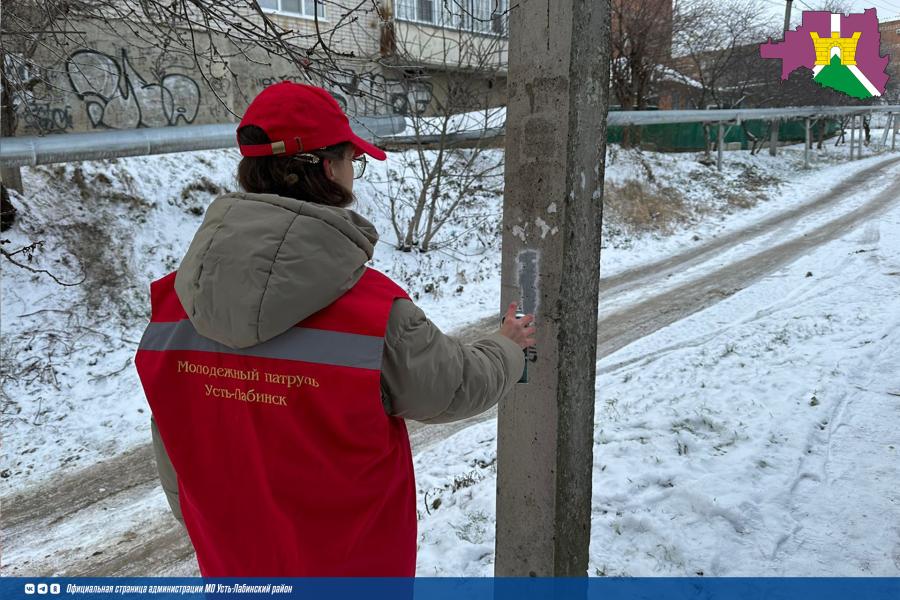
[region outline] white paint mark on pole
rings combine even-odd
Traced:
[[[519,238],[522,242],[526,242],[526,230],[527,224],[525,224],[525,228],[519,225],[514,225],[512,229],[512,233],[514,236]]]

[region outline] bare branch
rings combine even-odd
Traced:
[[[34,252],[42,247],[44,243],[43,241],[38,241],[13,252],[10,252],[0,246],[0,253],[12,263],[19,267],[34,273],[48,275],[53,281],[62,286],[77,286],[82,284],[86,279],[86,273],[79,282],[72,283],[67,283],[60,280],[50,271],[43,269],[37,269],[26,264],[20,262],[13,258],[16,255],[22,253],[30,257]]]

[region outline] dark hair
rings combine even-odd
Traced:
[[[330,206],[345,207],[353,203],[355,198],[351,192],[336,182],[329,180],[325,174],[322,163],[312,164],[294,159],[290,156],[275,155],[259,157],[243,157],[239,163],[237,177],[239,185],[247,192],[256,193],[269,193]],[[265,132],[257,126],[249,125],[238,130],[238,140],[240,144],[264,144],[272,142]],[[308,152],[319,157],[338,160],[345,158],[348,149],[352,148],[351,142],[345,142]]]

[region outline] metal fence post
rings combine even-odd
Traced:
[[[723,159],[724,130],[724,126],[721,121],[718,125],[717,142],[717,170],[722,171]]]
[[[893,114],[893,123],[892,146],[892,151],[896,150],[896,140],[898,133],[900,130],[900,119],[897,114]]]
[[[865,140],[864,115],[858,115],[858,123],[859,131],[857,143],[857,152],[856,156],[858,160],[862,158],[864,144]]]
[[[777,120],[771,121],[770,143],[769,152],[771,156],[776,156],[777,154],[778,131],[780,123],[781,122]]]
[[[805,168],[810,168],[810,160],[809,158],[811,145],[810,128],[810,118],[807,117],[805,120],[805,137],[804,160]]]
[[[888,111],[887,115],[887,119],[883,130],[881,143],[880,146],[883,151],[886,147],[887,137],[892,127],[893,119],[893,113]]]
[[[850,132],[850,160],[854,159],[855,133],[855,124],[856,116],[852,115],[849,120]]]

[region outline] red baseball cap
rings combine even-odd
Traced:
[[[270,86],[261,91],[249,105],[237,129],[250,125],[260,127],[268,136],[272,143],[239,145],[241,155],[248,157],[254,157],[284,154],[288,155],[322,148],[344,142],[351,142],[355,148],[355,157],[365,153],[378,160],[386,160],[385,152],[356,135],[351,128],[348,119],[333,96],[323,88],[285,81]]]

